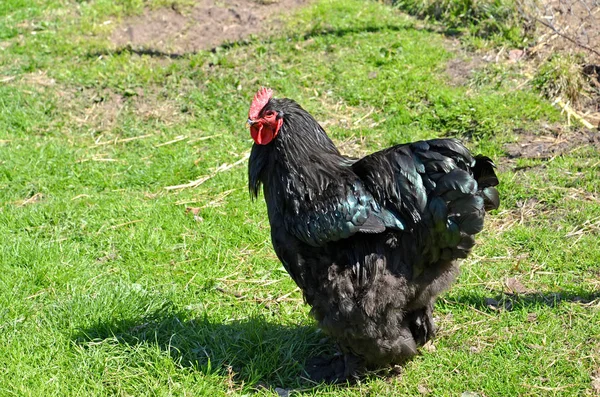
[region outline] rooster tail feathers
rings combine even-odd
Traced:
[[[495,166],[491,159],[482,155],[473,157],[467,149],[456,140],[440,139],[411,145],[425,167],[425,179],[430,180],[432,186],[427,206],[429,224],[435,239],[435,249],[431,250],[434,260],[440,258],[446,260],[466,257],[474,245],[475,241],[474,236],[483,230],[485,212],[499,207],[499,195],[496,187],[499,183],[495,170]]]
[[[473,157],[467,148],[458,140],[454,138],[448,139],[435,139],[427,141],[427,142],[432,150],[442,155],[453,159],[459,167],[464,169],[464,166],[470,166],[473,161]]]
[[[498,208],[500,203],[499,192],[495,187],[487,187],[482,190],[482,195],[484,199],[484,209],[487,211],[493,210]]]
[[[484,207],[486,211],[498,208],[500,203],[499,193],[496,187],[499,183],[499,181],[494,171],[495,165],[489,157],[479,155],[475,157],[475,164],[472,168],[473,175],[478,184],[479,189],[484,200]]]
[[[491,186],[497,186],[499,182],[494,170],[496,167],[492,160],[488,156],[478,155],[475,158],[475,164],[472,168],[474,176],[478,183],[481,188]]]

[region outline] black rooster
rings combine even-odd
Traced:
[[[437,139],[399,145],[372,154],[358,160],[343,156],[313,117],[291,99],[272,99],[272,90],[262,88],[255,96],[250,107],[248,123],[254,142],[249,162],[249,190],[256,198],[262,183],[270,221],[272,243],[277,255],[292,278],[301,289],[320,327],[338,343],[345,356],[329,363],[332,374],[313,372],[314,378],[342,380],[364,367],[379,367],[401,363],[417,353],[417,349],[435,334],[432,312],[435,298],[454,281],[458,271],[458,259],[466,257],[474,245],[474,236],[483,229],[485,211],[499,207],[498,184],[493,162],[487,157],[473,155],[456,139]]]

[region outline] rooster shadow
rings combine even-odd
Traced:
[[[155,346],[170,356],[177,365],[211,375],[223,376],[235,387],[249,387],[257,390],[281,388],[286,389],[316,390],[333,385],[317,384],[309,380],[304,368],[310,359],[321,356],[331,356],[335,354],[335,345],[318,330],[315,324],[305,325],[283,325],[263,317],[254,317],[242,320],[222,322],[209,318],[208,314],[193,318],[187,312],[174,310],[172,306],[167,305],[150,313],[127,319],[111,319],[98,322],[93,326],[80,330],[72,336],[74,343],[89,351],[106,342],[134,349]],[[497,291],[494,298],[487,298],[478,291],[440,298],[440,303],[447,312],[458,306],[465,306],[492,313],[502,310],[513,310],[524,307],[532,311],[543,306],[553,307],[563,303],[594,304],[600,297],[600,291],[581,291],[577,293],[554,292],[514,294]],[[345,387],[343,383],[332,387]],[[378,376],[383,374],[373,373],[369,375]]]
[[[332,36],[337,37],[343,37],[349,35],[361,33],[374,33],[386,31],[403,31],[414,30],[440,33],[451,37],[457,35],[458,33],[450,29],[442,31],[426,26],[417,26],[410,24],[387,24],[385,25],[371,25],[354,27],[338,28],[333,28],[317,26],[305,33],[289,36],[288,39],[303,41],[318,37]],[[128,44],[127,45],[111,49],[107,48],[106,49],[91,51],[86,56],[90,58],[96,58],[100,56],[117,56],[123,54],[135,54],[141,56],[147,56],[161,58],[179,59],[196,54],[203,51],[169,52],[158,49]],[[208,49],[209,52],[216,53],[236,47],[245,47],[257,43],[259,39],[253,38],[234,41],[226,41],[215,47]],[[261,43],[269,44],[281,38],[278,36],[260,39]]]
[[[545,306],[550,307],[555,307],[565,303],[571,303],[585,305],[591,305],[596,303],[600,298],[600,291],[590,291],[586,290],[563,292],[552,292],[530,291],[519,293],[513,293],[491,289],[486,289],[490,293],[483,296],[480,292],[464,293],[456,296],[442,297],[441,300],[446,307],[450,309],[454,306],[467,306],[482,311],[492,312],[502,310],[512,311],[521,308],[525,308],[533,311],[537,308]]]
[[[156,346],[171,357],[178,366],[195,370],[206,374],[226,377],[230,385],[235,388],[244,386],[258,390],[280,388],[289,389],[300,388],[304,390],[318,388],[326,385],[318,385],[308,380],[304,371],[306,361],[313,357],[321,355],[331,355],[335,353],[334,346],[314,325],[282,325],[260,317],[224,322],[215,321],[206,314],[200,317],[189,319],[189,313],[175,311],[167,307],[136,318],[100,321],[93,326],[78,331],[72,336],[73,342],[86,350],[91,350],[106,342],[132,349]]]

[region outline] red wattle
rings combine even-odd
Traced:
[[[266,145],[270,143],[278,134],[283,122],[281,118],[274,123],[267,123],[265,124],[262,120],[253,124],[250,128],[251,135],[256,144],[262,145]]]
[[[272,141],[274,137],[271,130],[268,128],[264,128],[262,124],[258,126],[253,126],[251,129],[251,135],[256,144],[263,145],[267,145]]]

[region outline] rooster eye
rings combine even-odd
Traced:
[[[271,110],[269,110],[265,112],[265,116],[268,117],[275,115],[273,114],[275,113]]]

